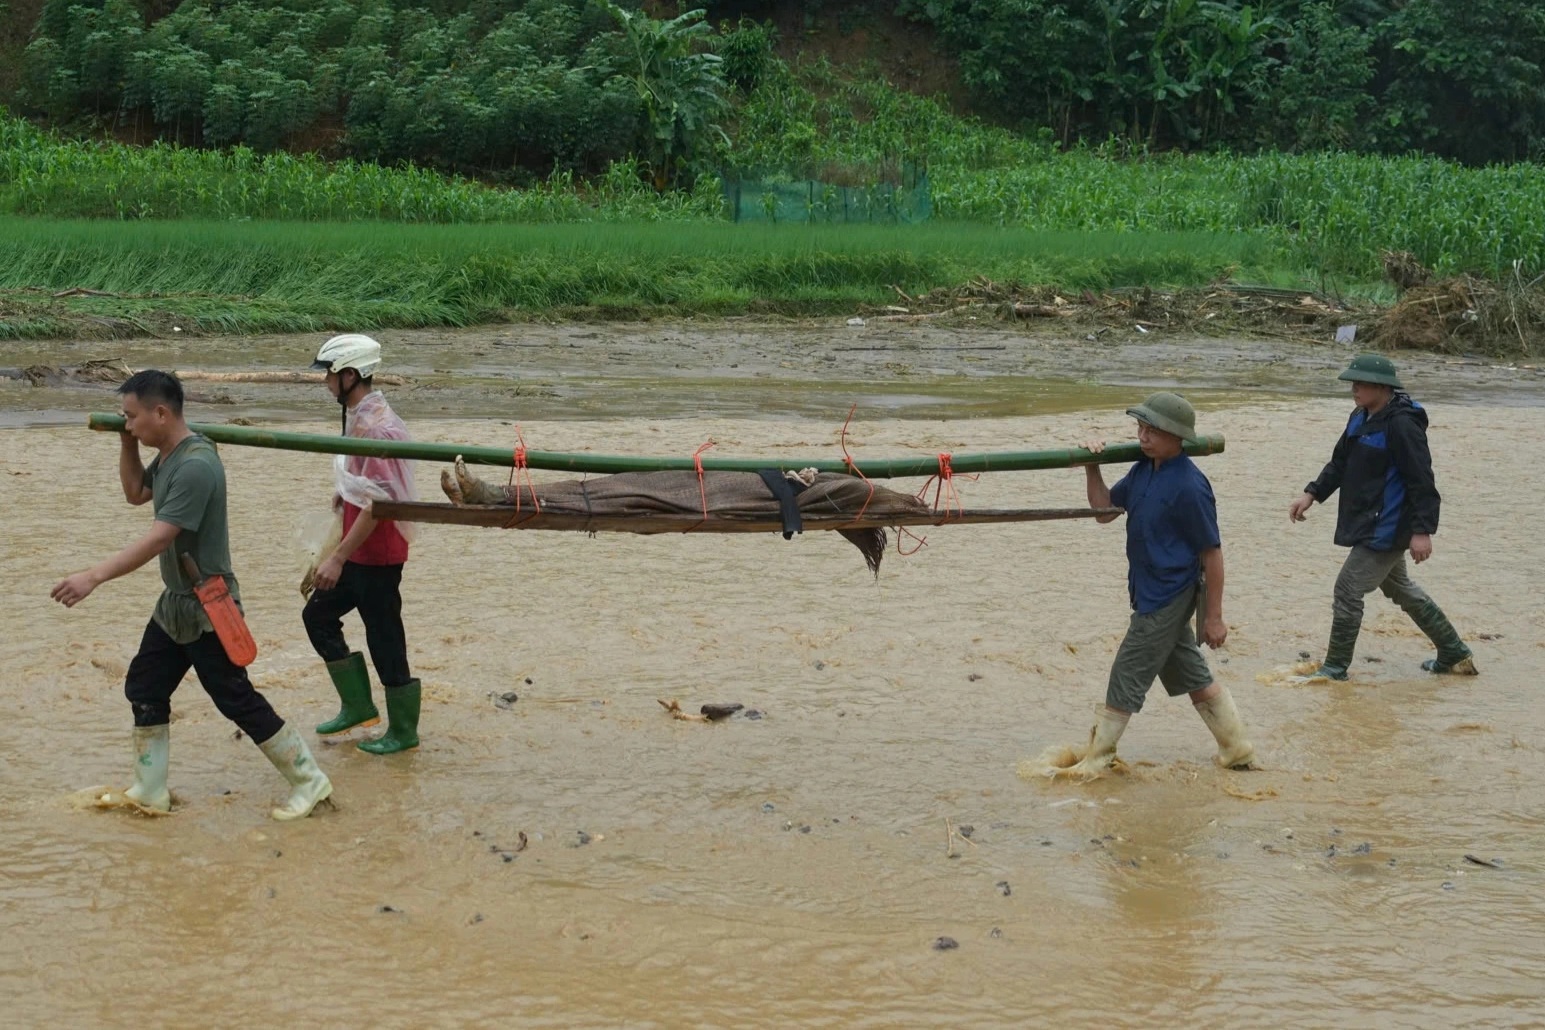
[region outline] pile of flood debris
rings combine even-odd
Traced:
[[[1115,328],[1145,333],[1158,330],[1205,336],[1272,335],[1304,340],[1331,340],[1339,327],[1365,319],[1373,309],[1359,311],[1348,304],[1311,291],[1219,282],[1200,288],[1173,290],[1139,287],[1100,291],[1074,291],[996,282],[980,276],[956,287],[935,289],[914,297],[892,286],[900,303],[866,311],[865,320],[886,323],[965,319],[995,319],[1020,322],[1041,321],[1062,331],[1091,330],[1091,338]]]
[[[1408,255],[1386,256],[1386,276],[1401,294],[1392,306],[1331,297],[1319,292],[1218,281],[1201,288],[1171,290],[1148,287],[1076,291],[998,282],[979,277],[963,284],[912,296],[893,286],[898,303],[869,309],[848,324],[978,320],[1009,321],[1097,339],[1113,329],[1129,334],[1159,331],[1196,336],[1280,337],[1307,342],[1358,343],[1389,350],[1414,349],[1444,352],[1535,353],[1545,345],[1545,276],[1526,281],[1518,268],[1508,280],[1498,282],[1467,275],[1436,280]]]
[[[1499,283],[1464,275],[1414,286],[1404,292],[1396,304],[1380,314],[1372,339],[1382,349],[1418,349],[1445,352],[1508,352],[1537,353],[1545,339],[1545,289],[1540,280],[1526,281],[1516,274],[1512,280]]]

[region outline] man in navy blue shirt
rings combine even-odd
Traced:
[[[1250,768],[1254,753],[1229,690],[1214,681],[1190,622],[1195,614],[1202,642],[1215,649],[1224,645],[1228,633],[1222,612],[1224,566],[1213,491],[1206,477],[1182,450],[1184,441],[1196,439],[1194,409],[1181,396],[1161,391],[1126,412],[1138,422],[1138,442],[1144,455],[1113,488],[1105,485],[1099,465],[1085,465],[1087,498],[1092,507],[1118,507],[1126,510],[1129,599],[1134,613],[1110,671],[1105,705],[1100,708],[1087,745],[1073,750],[1076,763],[1053,772],[1088,778],[1109,767],[1116,755],[1116,745],[1133,713],[1139,712],[1156,677],[1170,696],[1187,695],[1219,744],[1217,764],[1229,768]],[[1093,443],[1087,449],[1099,454],[1104,444]],[[1115,514],[1098,518],[1103,524],[1120,516]]]

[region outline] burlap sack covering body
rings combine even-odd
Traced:
[[[630,472],[586,479],[524,485],[489,482],[470,475],[461,461],[442,474],[442,488],[453,503],[541,508],[542,512],[601,517],[620,517],[659,514],[690,515],[706,511],[711,515],[733,515],[777,518],[781,504],[757,472],[708,471],[700,478],[695,471]],[[931,509],[916,497],[871,484],[856,476],[808,471],[786,473],[797,493],[797,502],[801,515],[839,515],[879,517],[889,514],[926,515]],[[871,570],[877,572],[888,540],[884,529],[837,530],[860,550]]]

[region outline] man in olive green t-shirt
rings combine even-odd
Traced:
[[[143,809],[165,812],[172,806],[168,787],[170,699],[191,666],[220,712],[235,723],[252,739],[292,786],[288,801],[271,812],[276,820],[303,818],[332,793],[332,787],[296,730],[285,723],[226,652],[181,565],[182,555],[191,556],[204,577],[222,576],[233,599],[240,599],[229,553],[225,473],[213,443],[191,431],[183,417],[183,390],[176,376],[149,369],[135,374],[119,387],[125,421],[119,460],[120,482],[130,505],[153,501],[154,521],[148,532],[110,558],[57,584],[50,595],[68,608],[82,601],[99,585],[140,568],[157,555],[164,587],[126,677],[125,692],[134,713],[135,784],[125,793]],[[141,443],[159,452],[147,469],[140,461]]]

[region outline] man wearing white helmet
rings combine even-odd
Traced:
[[[335,458],[335,508],[342,514],[342,537],[331,551],[322,555],[311,582],[316,586],[301,614],[311,642],[324,661],[342,703],[338,715],[315,728],[320,735],[334,735],[380,722],[363,656],[349,648],[344,637],[341,616],[357,608],[365,628],[367,648],[384,689],[389,729],[379,738],[359,742],[360,749],[380,756],[417,747],[421,688],[408,666],[400,586],[411,538],[410,527],[375,519],[370,509],[373,500],[413,501],[416,497],[407,460],[340,455]],[[320,349],[312,367],[326,371],[326,387],[342,407],[343,435],[378,440],[409,440],[406,427],[371,381],[381,362],[381,345],[368,335],[346,334],[330,338]]]

